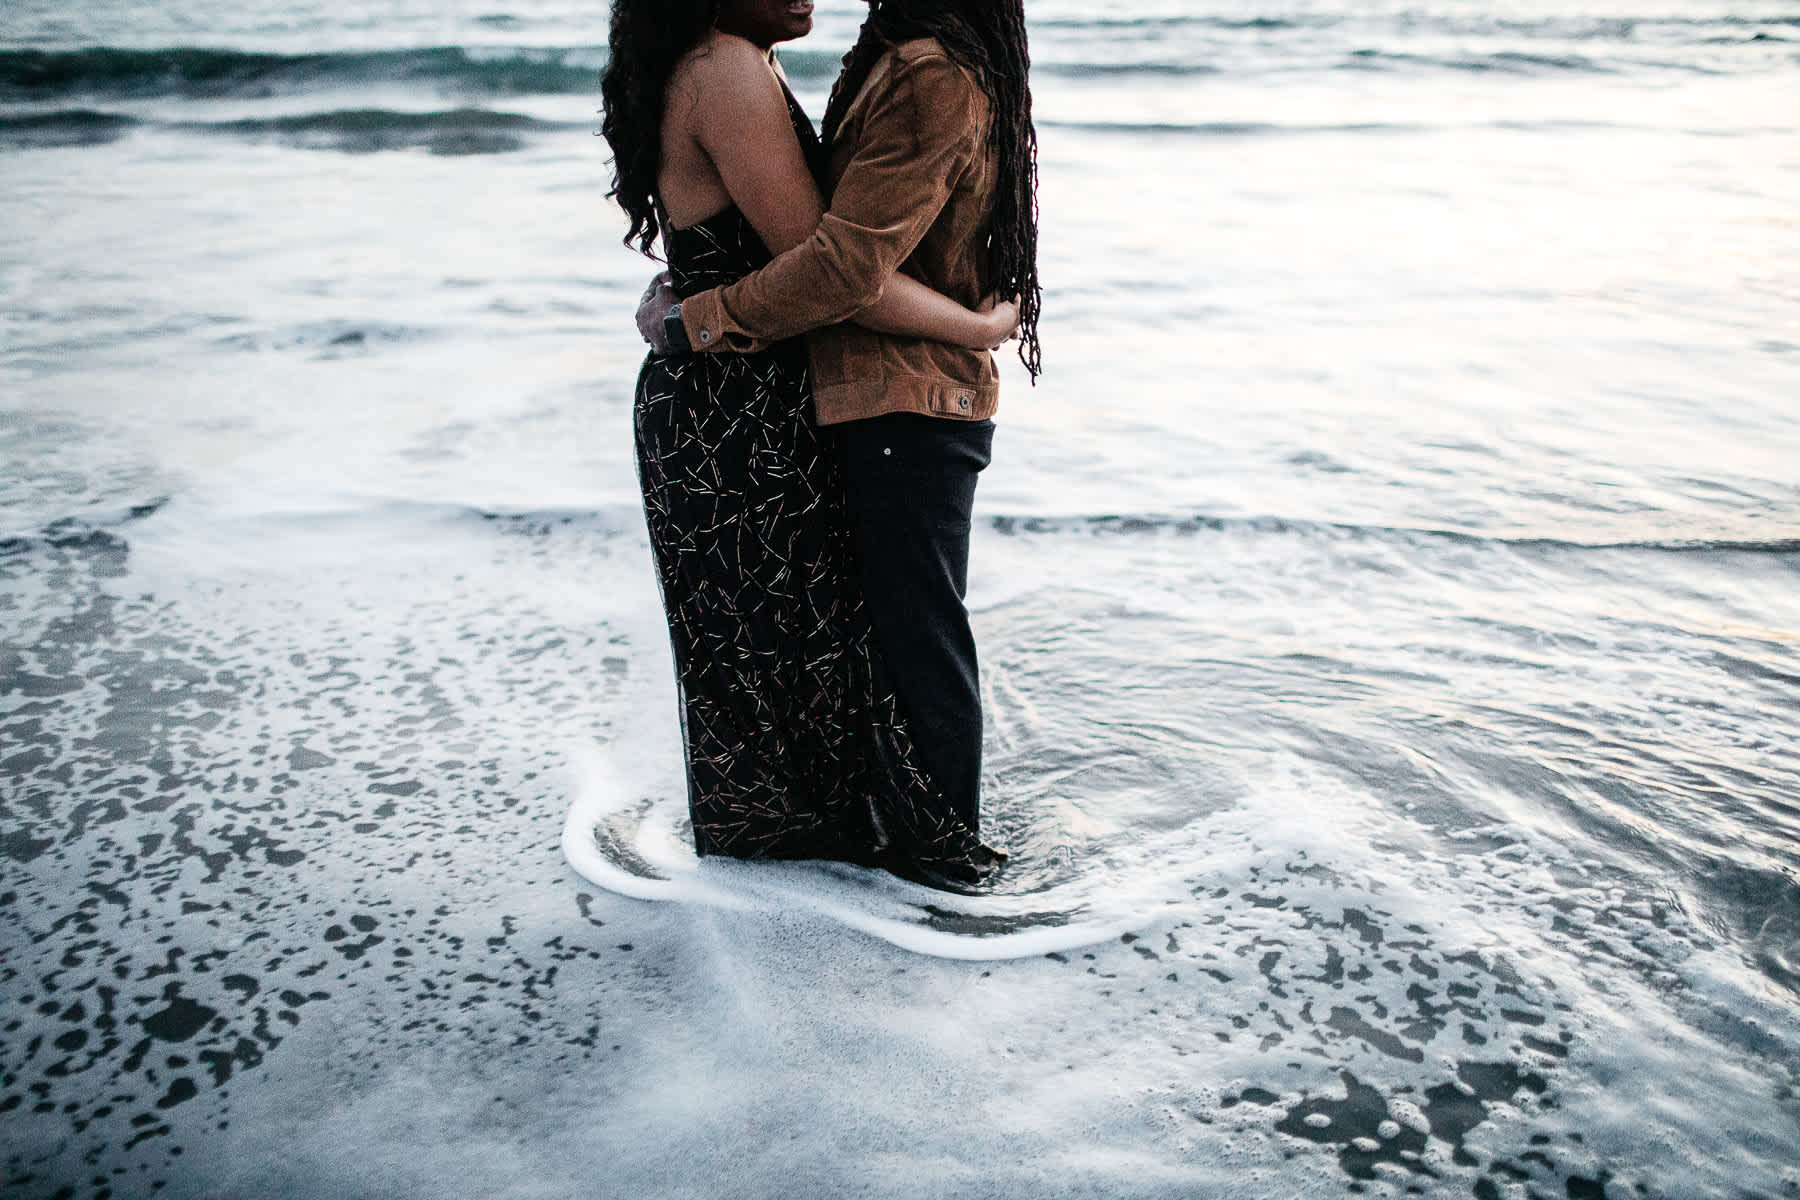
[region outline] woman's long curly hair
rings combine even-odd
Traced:
[[[871,0],[870,14],[856,43],[844,59],[844,70],[832,92],[824,123],[824,139],[829,146],[848,108],[889,46],[914,38],[934,37],[953,61],[972,73],[991,103],[989,140],[997,155],[999,179],[988,243],[988,287],[1018,298],[1020,309],[1020,357],[1034,380],[1041,370],[1038,326],[1042,297],[1037,265],[1037,142],[1031,115],[1029,55],[1022,0]]]
[[[649,255],[666,222],[657,199],[657,182],[661,161],[661,136],[668,82],[677,63],[704,37],[717,18],[720,0],[614,0],[611,10],[610,57],[601,79],[604,110],[601,132],[611,148],[615,167],[611,197],[616,198],[631,223],[623,241]]]

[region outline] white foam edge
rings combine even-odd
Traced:
[[[1118,938],[1155,920],[1156,909],[1114,910],[1080,922],[993,934],[962,934],[929,927],[928,907],[974,917],[1021,916],[1043,910],[1054,896],[966,897],[943,893],[878,873],[836,863],[828,867],[789,863],[747,863],[726,859],[700,859],[683,850],[670,828],[645,820],[631,849],[668,877],[653,880],[622,869],[604,856],[592,832],[631,800],[631,789],[598,749],[584,746],[569,752],[570,804],[561,834],[561,848],[572,870],[592,884],[627,898],[744,911],[810,912],[922,956],[965,961],[997,961],[1069,951]]]

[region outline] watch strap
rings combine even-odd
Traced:
[[[676,303],[664,317],[664,332],[670,354],[687,354],[692,352],[692,347],[682,320],[682,304]]]

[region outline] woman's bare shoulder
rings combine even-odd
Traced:
[[[766,86],[773,82],[772,68],[764,52],[744,38],[714,29],[677,63],[673,78],[702,89],[736,90],[743,87]]]

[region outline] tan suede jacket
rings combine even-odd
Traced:
[[[740,281],[686,298],[681,319],[696,352],[747,352],[807,331],[818,423],[831,424],[901,411],[974,421],[992,416],[998,405],[998,376],[991,353],[877,333],[841,322],[879,299],[887,279],[897,268],[970,308],[986,295],[984,248],[998,172],[988,138],[989,101],[971,75],[950,60],[934,39],[920,39],[897,45],[875,66],[840,127],[832,156],[830,209],[811,238]]]

